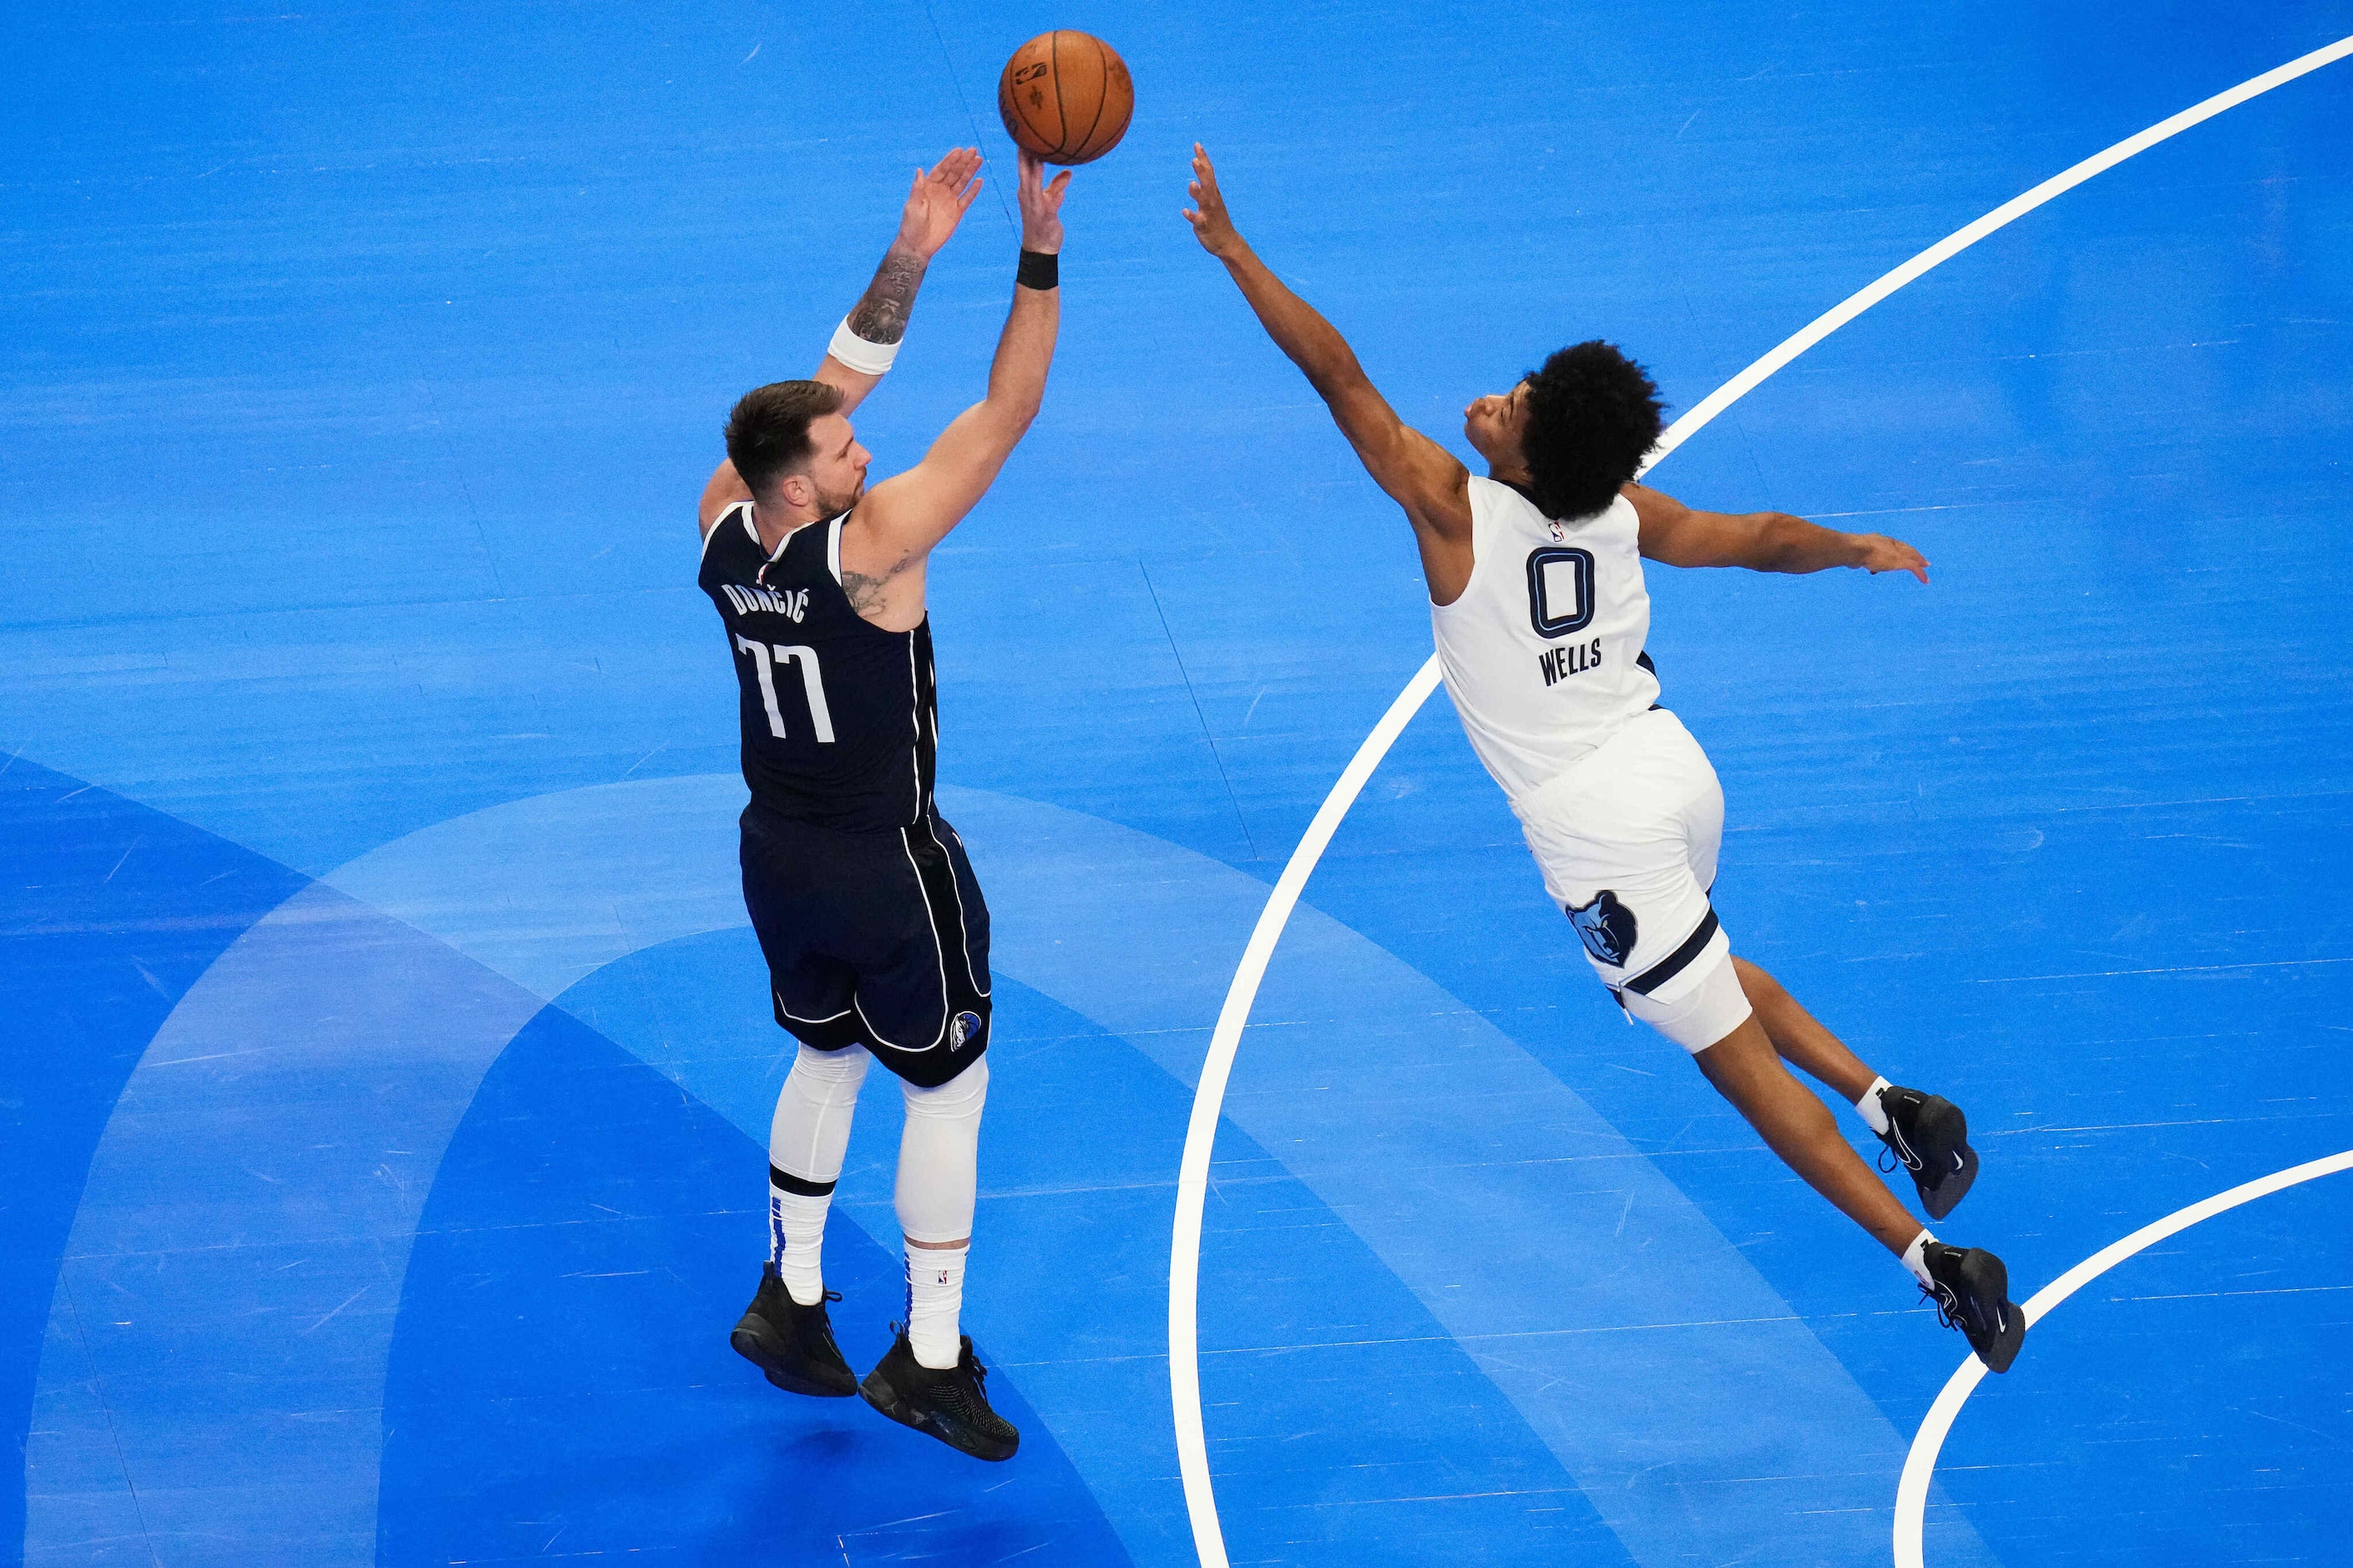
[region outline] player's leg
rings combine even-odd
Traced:
[[[1999,1258],[1987,1250],[1945,1246],[1918,1223],[1847,1144],[1828,1108],[1790,1073],[1754,1013],[1715,1043],[1693,1051],[1701,1071],[1788,1165],[1818,1192],[1902,1259],[1950,1326],[1960,1328],[1981,1360],[1994,1372],[2007,1371],[2023,1341],[2023,1313],[2008,1298],[2008,1272]],[[1715,984],[1734,986],[1729,964],[1717,970]]]
[[[907,1334],[916,1363],[934,1371],[953,1368],[963,1357],[959,1311],[976,1204],[978,1134],[988,1079],[987,1059],[981,1057],[948,1082],[933,1088],[903,1085],[906,1111],[894,1201],[906,1248]]]
[[[2023,1321],[2006,1299],[2007,1275],[1992,1254],[1940,1247],[1875,1176],[1840,1134],[1830,1110],[1789,1072],[1745,991],[1706,889],[1714,879],[1723,797],[1704,754],[1672,714],[1655,711],[1637,720],[1593,757],[1522,804],[1522,821],[1555,900],[1562,903],[1598,971],[1632,1018],[1649,1024],[1693,1054],[1712,1082],[1802,1178],[1895,1254],[1944,1305],[1989,1366],[2000,1371],[2015,1352]]]
[[[852,1008],[852,972],[818,949],[842,868],[828,865],[836,836],[748,810],[744,821],[743,864],[746,906],[768,963],[771,1001],[777,1023],[801,1043],[772,1118],[768,1179],[769,1254],[756,1294],[731,1335],[731,1344],[779,1388],[837,1398],[856,1393],[856,1379],[832,1336],[822,1274],[822,1238],[869,1057],[859,1042]]]
[[[1788,1071],[1758,1017],[1752,1014],[1721,1040],[1696,1052],[1694,1058],[1711,1084],[1736,1109],[1778,1156],[1817,1191],[1901,1259],[1926,1233],[1923,1226],[1857,1154],[1840,1131],[1831,1110]]]
[[[824,1300],[821,1258],[823,1231],[846,1153],[857,1099],[871,1057],[858,1045],[824,1052],[803,1044],[781,1091],[772,1121],[770,1149],[770,1210],[771,1263],[797,1304],[812,1306]]]
[[[1857,1115],[1912,1175],[1930,1218],[1944,1219],[1969,1190],[1978,1168],[1978,1156],[1968,1142],[1966,1119],[1959,1108],[1942,1097],[1893,1084],[1862,1061],[1788,994],[1777,979],[1758,966],[1736,956],[1733,961],[1742,986],[1769,1041],[1785,1060],[1829,1087],[1854,1106]]]
[[[1736,956],[1733,961],[1741,985],[1774,1049],[1788,1063],[1833,1089],[1850,1102],[1861,1100],[1880,1076],[1801,1006],[1772,975],[1757,965]]]
[[[1019,1432],[989,1406],[984,1386],[986,1373],[959,1322],[976,1207],[978,1135],[989,1077],[986,1057],[974,1056],[953,1079],[935,1085],[911,1079],[903,1085],[906,1110],[894,1200],[905,1246],[906,1319],[891,1349],[863,1381],[860,1393],[880,1412],[978,1458],[1003,1461],[1018,1450]]]
[[[856,1393],[857,1380],[832,1335],[827,1302],[841,1299],[822,1285],[821,1251],[826,1219],[843,1161],[857,1095],[869,1058],[858,1045],[823,1052],[803,1043],[783,1089],[772,1121],[769,1180],[770,1254],[758,1290],[731,1335],[732,1348],[759,1367],[772,1384],[794,1393],[841,1398]]]
[[[892,961],[860,974],[856,1005],[886,1066],[902,1078],[906,1110],[894,1199],[906,1248],[907,1318],[891,1349],[862,1382],[860,1393],[881,1413],[979,1458],[1002,1461],[1018,1450],[1018,1431],[992,1410],[985,1395],[985,1374],[959,1322],[976,1207],[977,1147],[989,1077],[985,1055],[992,1017],[987,989],[987,909],[953,833],[936,823],[905,831],[912,897],[906,906],[918,921]]]

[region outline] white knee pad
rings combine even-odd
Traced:
[[[904,1084],[906,1116],[894,1195],[896,1211],[903,1234],[911,1241],[934,1243],[960,1242],[970,1236],[976,1203],[977,1140],[988,1079],[987,1058],[978,1058],[948,1083],[929,1089]]]
[[[779,1097],[772,1122],[770,1161],[778,1169],[803,1181],[829,1184],[839,1179],[857,1098],[871,1057],[862,1046],[851,1045],[834,1051],[820,1051],[802,1044]]]
[[[1676,988],[1674,997],[1666,1000],[1630,991],[1618,993],[1630,1016],[1647,1024],[1694,1055],[1719,1042],[1752,1015],[1753,1009],[1741,985],[1728,952],[1717,958],[1695,982]]]

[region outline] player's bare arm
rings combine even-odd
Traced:
[[[1925,584],[1928,580],[1928,562],[1910,544],[1883,535],[1840,532],[1778,511],[1729,514],[1697,510],[1637,482],[1625,486],[1622,492],[1637,510],[1641,554],[1647,558],[1679,567],[1743,567],[1756,571],[1803,574],[1837,567],[1862,568],[1874,574],[1890,571],[1909,572]]]
[[[1342,334],[1274,275],[1240,237],[1225,205],[1210,158],[1197,142],[1187,190],[1196,205],[1183,214],[1203,247],[1224,264],[1272,341],[1304,374],[1373,479],[1404,510],[1415,531],[1432,600],[1451,604],[1468,582],[1472,565],[1472,517],[1466,467],[1435,441],[1403,423],[1367,376]]]
[[[951,422],[917,466],[878,485],[857,506],[841,531],[841,582],[854,608],[869,622],[892,632],[911,628],[924,617],[924,567],[930,552],[977,503],[1039,411],[1059,328],[1059,289],[1043,277],[1019,283],[991,367],[987,395]],[[1059,210],[1071,177],[1067,170],[1048,184],[1039,159],[1022,153],[1018,186],[1023,252],[1043,258],[1058,257],[1064,235]]]
[[[932,169],[917,171],[902,211],[899,229],[870,283],[843,325],[855,344],[835,344],[870,366],[888,363],[873,356],[876,348],[893,352],[903,337],[929,262],[952,236],[981,189],[981,156],[976,148],[951,149]],[[843,395],[839,413],[847,417],[881,380],[884,370],[854,366],[829,349],[812,378],[836,388]],[[699,508],[699,524],[705,534],[728,507],[753,498],[731,463],[723,460],[709,479]]]

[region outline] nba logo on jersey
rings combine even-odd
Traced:
[[[1603,889],[1586,906],[1567,906],[1566,911],[1586,948],[1599,962],[1621,968],[1637,942],[1637,923],[1633,912],[1621,904],[1611,890]]]
[[[981,1027],[981,1020],[975,1012],[964,1011],[955,1015],[951,1026],[951,1049],[960,1047]]]
[[[1567,528],[1558,520],[1547,520],[1547,529],[1552,539],[1556,542],[1566,542],[1568,536]]]

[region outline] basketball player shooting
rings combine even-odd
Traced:
[[[2007,1371],[2023,1341],[2024,1315],[2007,1298],[2007,1269],[1990,1251],[1940,1244],[1854,1153],[1826,1108],[1785,1067],[1792,1064],[1841,1094],[1909,1172],[1930,1218],[1941,1220],[1967,1192],[1978,1167],[1960,1110],[1944,1098],[1888,1084],[1757,965],[1735,957],[1711,903],[1724,811],[1720,785],[1704,752],[1674,715],[1657,704],[1661,687],[1644,648],[1650,616],[1641,561],[1806,574],[1841,565],[1927,577],[1927,563],[1912,546],[1881,535],[1840,533],[1778,512],[1730,515],[1695,510],[1632,480],[1661,432],[1661,406],[1651,380],[1611,345],[1595,341],[1562,349],[1505,392],[1474,398],[1465,410],[1464,436],[1491,469],[1481,479],[1432,439],[1405,426],[1366,376],[1342,335],[1268,269],[1236,232],[1207,153],[1196,144],[1186,217],[1203,247],[1222,262],[1274,342],[1305,374],[1375,481],[1403,509],[1419,548],[1443,679],[1472,747],[1510,799],[1553,901],[1567,914],[1595,971],[1625,1010],[1692,1052],[1700,1069],[1793,1171],[1896,1256],[1990,1370]]]
[[[981,401],[955,417],[915,467],[868,489],[869,458],[848,416],[892,364],[929,260],[953,234],[980,188],[978,153],[957,149],[913,182],[896,239],[813,377],[757,387],[736,403],[724,430],[728,458],[712,475],[699,507],[704,545],[698,582],[719,609],[739,684],[743,768],[752,796],[740,822],[744,900],[765,958],[775,1018],[799,1044],[773,1118],[769,1175],[770,1254],[755,1295],[731,1342],[780,1389],[826,1397],[860,1394],[882,1414],[984,1460],[1010,1458],[1019,1434],[991,1408],[959,1311],[976,1204],[977,1143],[991,1016],[987,911],[961,842],[933,802],[938,720],[925,588],[928,554],[984,495],[1039,411],[1057,337],[1064,173],[1049,184],[1034,155],[1020,158],[1021,248],[1013,300]],[[833,1339],[821,1269],[822,1234],[868,1063],[876,1058],[902,1079],[906,1110],[894,1198],[906,1247],[907,1317],[885,1357],[860,1383]]]

